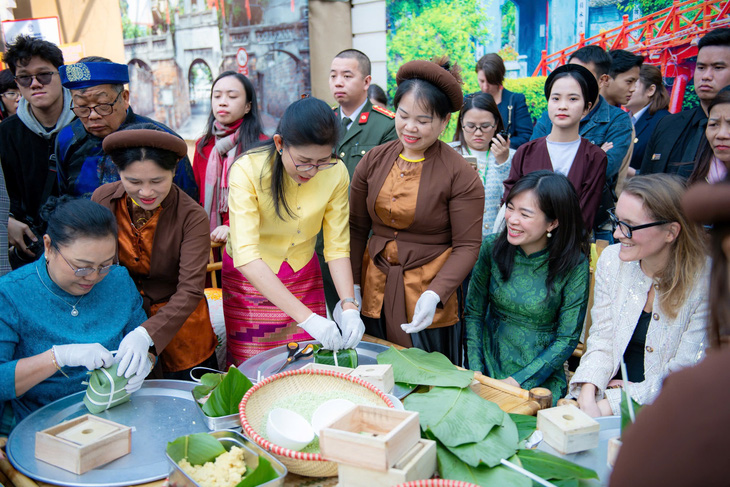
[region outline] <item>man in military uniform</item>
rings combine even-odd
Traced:
[[[367,152],[374,147],[396,139],[394,120],[395,114],[387,109],[371,105],[367,95],[371,80],[371,66],[369,58],[359,50],[347,49],[336,55],[331,64],[329,79],[329,86],[332,94],[338,104],[335,111],[342,123],[342,135],[337,147],[337,155],[345,164],[351,178],[358,163]],[[323,246],[322,233],[320,232],[316,247],[323,275],[325,292],[328,308],[332,311],[339,298],[323,256]],[[358,288],[360,283],[354,283]]]

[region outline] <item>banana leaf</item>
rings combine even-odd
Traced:
[[[418,411],[421,429],[431,431],[443,444],[454,447],[483,440],[495,426],[503,424],[505,413],[495,404],[482,398],[468,388],[463,389],[451,387],[434,387],[429,392],[421,394],[412,394],[405,398],[404,403],[405,410]]]
[[[403,382],[422,385],[465,388],[470,385],[474,377],[474,371],[461,370],[451,363],[447,357],[437,352],[429,353],[416,348],[398,350],[393,347],[377,356],[378,364],[392,364],[395,382]]]
[[[107,368],[102,368],[91,371],[86,392],[83,401],[87,409],[93,414],[98,414],[106,410],[122,404],[130,400],[131,396],[125,389],[128,379],[123,376],[118,378],[117,373],[118,364],[114,364]]]
[[[512,413],[508,413],[510,417],[513,421],[517,427],[519,437],[519,441],[526,440],[536,429],[536,424],[537,418],[534,416],[529,416],[520,414]]]
[[[201,384],[197,386],[193,389],[193,395],[197,401],[209,394],[208,398],[201,406],[204,413],[210,417],[216,417],[225,416],[238,413],[238,407],[244,395],[253,385],[248,378],[235,367],[231,366],[229,370],[226,374],[204,374],[201,378]]]
[[[623,388],[622,390],[622,400],[620,404],[621,422],[620,430],[622,435],[623,435],[625,431],[632,423],[630,414],[628,406],[628,401],[630,400],[633,406],[634,415],[638,416],[639,411],[641,410],[643,406],[635,401],[634,399],[629,397],[629,396]]]
[[[494,427],[484,439],[478,442],[464,444],[456,447],[446,446],[447,449],[465,463],[473,467],[478,467],[481,463],[491,468],[499,465],[502,459],[512,457],[517,452],[518,444],[518,431],[516,426],[509,416],[505,414],[503,424],[499,426]]]
[[[316,363],[343,367],[356,368],[358,365],[358,357],[356,349],[349,349],[339,350],[337,353],[337,364],[335,363],[333,350],[319,348],[314,351],[314,362]]]
[[[598,475],[594,470],[586,468],[569,461],[539,450],[521,449],[516,453],[522,463],[523,468],[547,480],[560,480],[558,481],[577,479],[598,479]]]
[[[241,482],[238,483],[236,487],[255,487],[261,485],[277,478],[278,474],[271,464],[266,458],[259,456],[259,463],[255,470],[246,475]]]
[[[226,451],[225,447],[215,438],[206,433],[198,433],[180,437],[173,441],[168,443],[166,450],[171,459],[177,463],[186,458],[191,465],[202,465],[208,462],[214,461],[216,457]]]
[[[437,445],[437,453],[438,467],[440,478],[447,479],[457,480],[483,486],[516,487],[532,487],[532,481],[528,478],[502,465],[492,468],[482,465],[477,467],[473,467],[463,462],[439,442]],[[520,466],[519,460],[515,455],[508,460]]]

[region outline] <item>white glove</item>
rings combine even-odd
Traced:
[[[58,345],[52,347],[56,362],[59,367],[69,366],[72,367],[85,367],[89,370],[110,366],[113,362],[113,356],[105,347],[98,343],[90,343],[88,344],[80,344]]]
[[[314,313],[303,322],[298,325],[316,340],[322,344],[323,348],[335,351],[343,348],[343,341],[336,323]]]
[[[355,348],[362,338],[365,331],[365,326],[360,316],[359,310],[349,309],[342,312],[341,316],[340,327],[342,331],[343,348],[348,349]]]
[[[150,347],[154,344],[147,331],[144,327],[138,326],[124,337],[120,344],[114,360],[119,364],[117,371],[117,376],[121,377],[123,374],[127,379],[134,375],[143,375],[144,378],[149,371],[147,369],[149,361],[147,355]]]
[[[414,312],[413,319],[411,323],[401,325],[402,330],[408,333],[414,333],[422,331],[432,324],[436,309],[437,306],[440,301],[440,297],[434,292],[430,290],[426,290],[419,298],[416,304]]]
[[[144,363],[144,369],[143,373],[138,373],[134,375],[129,379],[125,388],[126,392],[130,394],[140,389],[142,385],[144,380],[151,371],[155,363],[150,359],[148,354],[143,361]]]

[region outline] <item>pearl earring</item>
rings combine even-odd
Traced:
[[[552,236],[552,234],[549,230],[547,233],[547,238],[551,238]]]

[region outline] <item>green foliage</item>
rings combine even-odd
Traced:
[[[506,0],[501,8],[502,20],[501,45],[514,47],[514,41],[516,38],[516,5],[510,0]],[[503,57],[504,60],[510,60]]]
[[[356,349],[344,349],[336,352],[337,359],[337,363],[335,363],[335,354],[332,350],[328,350],[323,348],[318,348],[314,353],[314,362],[317,363],[335,366],[354,368],[358,367],[358,357]]]
[[[628,12],[632,11],[635,7],[639,7],[641,9],[642,15],[648,15],[657,11],[671,6],[674,0],[628,0],[624,2],[617,2],[617,8],[619,11]]]
[[[534,124],[539,119],[541,115],[547,108],[547,101],[544,94],[544,88],[546,77],[531,77],[527,78],[509,78],[504,80],[504,86],[511,91],[525,94],[527,106]]]
[[[457,369],[446,356],[437,352],[428,353],[420,349],[414,348],[400,350],[390,347],[387,351],[380,353],[377,358],[378,364],[392,364],[395,382],[402,382],[422,385],[465,388],[470,385],[474,376],[474,371]]]
[[[231,366],[228,372],[224,375],[216,373],[204,374],[201,378],[201,384],[197,386],[193,389],[193,395],[196,400],[199,400],[210,393],[210,395],[207,400],[203,403],[201,407],[204,413],[210,417],[220,417],[238,413],[238,407],[244,395],[253,386],[248,378],[235,367]]]
[[[538,450],[520,449],[517,454],[524,468],[529,471],[542,478],[550,481],[561,480],[594,479],[598,479],[598,475],[594,470],[580,466],[574,463],[542,451]]]
[[[123,39],[131,39],[146,36],[150,34],[150,27],[138,25],[132,23],[128,14],[129,8],[128,0],[120,0],[119,4],[121,11],[123,34]]]
[[[629,409],[629,400],[632,406],[634,418],[635,419],[638,415],[643,406],[637,402],[626,393],[625,389],[622,389],[622,398],[620,406],[621,426],[621,431],[622,435],[629,426],[633,423],[631,419],[631,413]]]
[[[699,104],[699,99],[694,89],[694,83],[688,83],[686,87],[682,106],[682,110],[687,110],[696,108]]]
[[[496,53],[505,61],[514,61],[518,60],[519,54],[511,45],[506,45]]]
[[[191,465],[202,465],[208,462],[214,461],[215,458],[226,451],[222,444],[218,440],[206,433],[197,433],[177,438],[177,439],[167,444],[167,453],[174,461],[179,463],[183,459],[187,459]]]
[[[537,418],[534,416],[530,416],[519,414],[509,413],[510,418],[511,418],[517,427],[520,441],[526,440],[536,430],[536,426]]]

